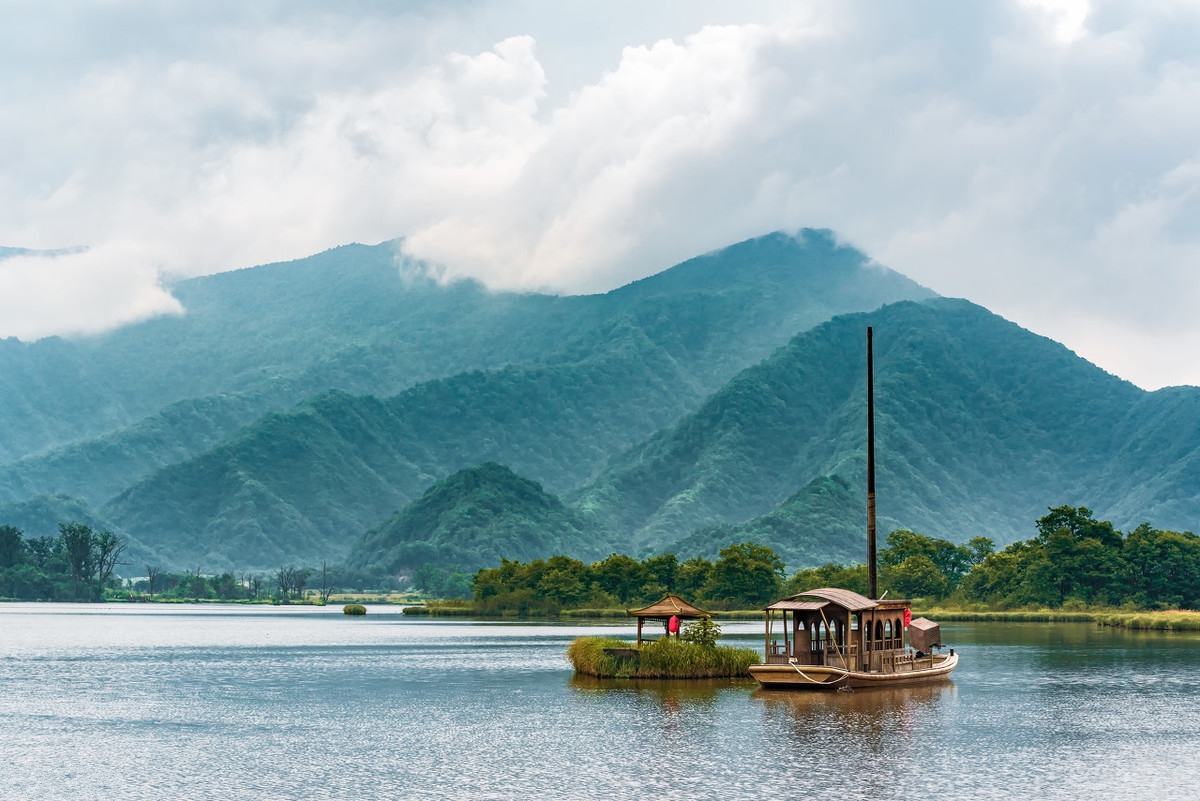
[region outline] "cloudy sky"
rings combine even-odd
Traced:
[[[28,338],[99,330],[179,308],[163,281],[298,257],[351,241],[374,243],[404,235],[408,252],[499,287],[574,292],[604,291],[694,255],[776,229],[827,227],[879,260],[945,295],[965,297],[1064,344],[1107,370],[1148,389],[1200,381],[1200,4],[1197,0],[813,3],[604,2],[342,3],[55,3],[0,1],[0,246],[41,249],[87,246],[86,252],[0,258],[0,335]]]

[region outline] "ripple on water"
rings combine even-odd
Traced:
[[[747,682],[632,682],[573,678],[563,655],[567,642],[581,633],[630,634],[633,627],[420,621],[378,614],[355,620],[317,610],[125,608],[14,605],[0,609],[0,719],[8,736],[0,739],[0,797],[7,798],[519,798],[791,798],[802,795],[901,800],[947,793],[964,798],[1200,798],[1194,759],[1200,740],[1194,681],[1200,657],[1196,638],[1126,636],[1085,626],[962,624],[943,627],[947,638],[963,643],[963,661],[951,683],[909,689],[822,695],[762,691]],[[727,628],[757,643],[754,625]]]

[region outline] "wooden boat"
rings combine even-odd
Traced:
[[[821,588],[794,595],[764,608],[765,636],[764,664],[749,666],[750,673],[765,687],[813,690],[851,689],[919,684],[947,679],[959,661],[952,648],[948,654],[939,654],[940,630],[937,624],[924,618],[912,620],[910,600],[879,600],[877,590],[872,328],[867,328],[867,525],[869,598],[847,589]],[[781,641],[773,634],[777,614],[782,616]]]
[[[909,600],[872,600],[850,590],[835,588],[818,588],[777,601],[765,609],[766,634],[764,663],[750,666],[750,672],[764,687],[813,690],[854,689],[916,684],[946,679],[959,661],[952,648],[949,653],[935,653],[941,642],[938,624],[923,618],[912,620]],[[910,632],[912,642],[905,644],[906,629]]]

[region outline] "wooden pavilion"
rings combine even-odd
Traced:
[[[675,595],[667,594],[663,599],[642,609],[632,610],[626,610],[629,615],[637,618],[638,624],[638,633],[637,644],[639,648],[643,641],[643,627],[647,621],[661,622],[665,630],[673,616],[681,622],[689,620],[695,620],[705,617],[712,618],[713,614],[692,605]],[[678,629],[674,634],[679,637]],[[671,635],[668,629],[666,636]]]

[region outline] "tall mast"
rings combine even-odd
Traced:
[[[872,328],[868,325],[867,332],[867,529],[869,598],[873,600],[878,598],[877,578],[875,472],[874,433],[873,368],[872,343]]]

